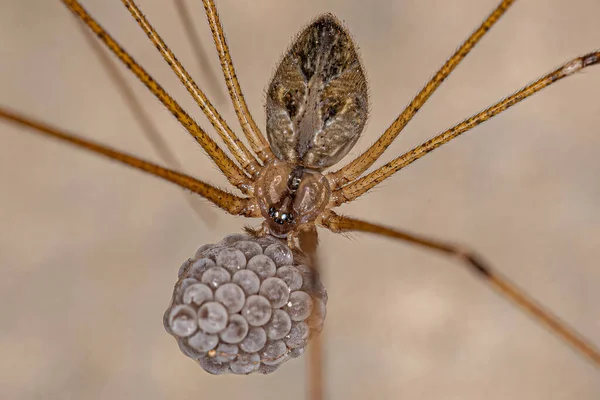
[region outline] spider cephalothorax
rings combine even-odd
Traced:
[[[331,192],[327,179],[317,171],[293,165],[285,161],[275,160],[265,166],[256,183],[255,190],[256,199],[262,215],[265,219],[265,226],[272,235],[283,237],[302,224],[313,223],[329,203]]]

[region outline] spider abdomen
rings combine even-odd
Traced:
[[[267,134],[272,150],[278,159],[313,169],[323,169],[336,163],[347,154],[357,141],[366,123],[368,111],[368,98],[366,78],[356,49],[348,32],[332,14],[325,14],[315,20],[299,34],[279,65],[267,91]]]
[[[193,257],[182,265],[171,303],[164,316],[165,329],[176,338],[182,353],[199,362],[203,369],[214,374],[232,373],[241,374],[274,372],[284,361],[303,354],[310,334],[320,332],[324,321],[327,298],[326,290],[313,270],[304,264],[305,258],[301,253],[293,253],[284,242],[272,237],[257,238],[247,235],[238,234],[228,236],[217,244],[202,246]]]

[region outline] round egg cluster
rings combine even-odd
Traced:
[[[257,372],[266,374],[274,371],[284,362],[303,353],[310,336],[321,331],[326,313],[327,293],[315,271],[306,265],[307,257],[299,252],[293,253],[284,241],[268,236],[259,239],[242,233],[226,236],[220,243],[205,245],[199,248],[195,256],[184,263],[179,272],[179,279],[175,286],[171,303],[164,316],[164,325],[168,332],[175,337],[183,354],[199,362],[202,368],[213,374],[233,373],[246,374]]]

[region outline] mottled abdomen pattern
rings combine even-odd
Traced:
[[[359,138],[367,119],[368,109],[368,93],[366,79],[354,44],[349,34],[332,14],[326,14],[318,18],[300,33],[279,65],[268,89],[266,106],[267,110],[267,134],[272,150],[279,159],[314,169],[321,169],[333,165],[346,155]]]

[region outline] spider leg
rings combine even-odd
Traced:
[[[538,92],[546,87],[574,74],[589,66],[600,64],[600,51],[596,51],[574,59],[500,101],[429,140],[363,177],[333,192],[332,204],[336,206],[353,200],[390,177],[397,172],[430,152],[471,129],[506,110],[514,105]]]
[[[403,231],[336,214],[332,211],[326,211],[319,224],[334,232],[339,233],[353,231],[371,233],[419,245],[428,249],[437,251],[452,257],[461,262],[464,266],[506,298],[512,301],[517,307],[531,316],[593,363],[596,367],[600,367],[600,350],[561,320],[533,300],[506,278],[492,268],[476,254],[468,249],[443,242],[434,240]]]
[[[325,358],[323,354],[323,332],[321,332],[311,337],[310,341],[308,359],[306,364],[307,368],[308,388],[307,399],[312,400],[321,400],[325,398],[325,390],[324,363]],[[311,225],[309,228],[299,230],[296,234],[299,247],[308,257],[310,266],[315,272],[316,276],[320,276],[320,266],[317,253],[318,241],[318,234],[315,226]],[[318,301],[312,295],[315,305]]]
[[[195,139],[199,143],[232,185],[239,188],[244,194],[251,194],[253,190],[250,180],[241,168],[237,166],[209,136],[162,87],[98,24],[76,0],[62,0],[65,5],[93,31],[104,43],[138,78],[163,104],[177,119],[180,123]]]
[[[138,24],[144,31],[158,50],[209,120],[230,151],[241,166],[243,170],[253,177],[258,174],[260,167],[253,155],[238,138],[196,83],[153,27],[133,0],[122,0],[123,3],[130,12]]]
[[[306,363],[307,386],[308,388],[306,395],[307,400],[321,400],[325,398],[325,385],[324,366],[325,358],[323,355],[323,331],[311,336],[308,351],[308,359]],[[288,245],[291,248],[297,247],[308,257],[307,261],[310,267],[314,272],[314,276],[320,276],[320,268],[317,250],[319,243],[319,238],[315,224],[308,224],[293,232],[288,237]],[[317,305],[318,300],[317,296],[312,295],[313,302]]]
[[[92,152],[99,154],[173,183],[181,187],[189,190],[203,197],[230,214],[248,217],[259,217],[260,213],[254,199],[239,197],[182,173],[169,169],[89,140],[74,135],[34,120],[12,112],[0,107],[0,118],[32,129],[38,133],[55,138]]]
[[[391,144],[409,122],[441,84],[450,74],[508,9],[515,0],[503,0],[496,8],[459,48],[455,52],[426,84],[410,103],[371,147],[339,170],[331,174],[330,179],[335,189],[344,185],[354,180],[364,173],[383,153]]]
[[[145,110],[129,84],[117,67],[115,63],[96,39],[82,22],[79,26],[86,40],[96,55],[122,97],[137,123],[155,151],[167,167],[177,170],[183,170],[174,153],[162,136],[154,123],[152,123],[152,116]],[[210,225],[214,225],[214,217],[211,216],[209,210],[194,197],[189,193],[183,193],[185,199],[196,214],[202,221]]]
[[[175,0],[175,7],[182,22],[183,28],[190,43],[196,59],[201,70],[206,77],[207,84],[215,95],[216,100],[215,102],[217,106],[224,105],[227,101],[224,91],[217,84],[219,78],[208,61],[208,56],[201,41],[190,14],[192,13],[187,6],[185,0]]]
[[[323,343],[322,331],[321,333],[312,337],[310,342],[307,366],[308,378],[308,388],[307,399],[312,400],[323,400],[325,397],[325,386],[324,384],[325,380],[323,372],[324,366]]]
[[[219,57],[222,70],[229,93],[237,116],[243,131],[252,149],[263,164],[274,158],[267,141],[256,124],[248,108],[236,75],[234,66],[220,21],[215,4],[213,0],[203,0],[207,18]]]

